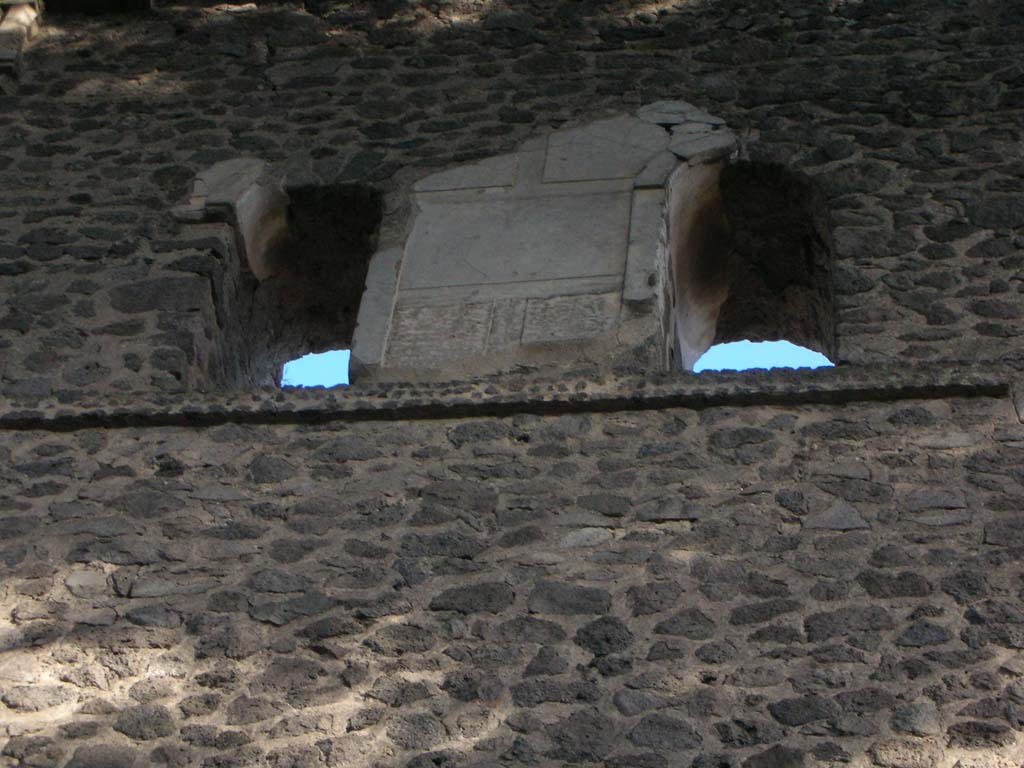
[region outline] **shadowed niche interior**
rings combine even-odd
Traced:
[[[287,188],[284,211],[265,210],[264,217],[282,219],[281,223],[265,227],[272,233],[257,262],[237,271],[233,285],[225,285],[230,316],[221,345],[221,375],[229,386],[280,386],[284,364],[310,353],[350,348],[370,259],[376,248],[378,232],[383,213],[382,196],[378,190],[358,183],[329,186]]]
[[[740,161],[694,168],[672,180],[669,245],[674,288],[673,365],[691,371],[710,346],[734,341],[771,342],[785,340],[835,359],[836,348],[832,272],[834,254],[826,199],[809,177],[779,164]]]

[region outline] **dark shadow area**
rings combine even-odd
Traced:
[[[384,210],[380,191],[360,184],[288,188],[289,201],[286,234],[271,246],[269,257],[271,276],[259,282],[249,270],[241,267],[224,285],[225,328],[219,343],[215,375],[225,387],[278,386],[283,364],[307,353],[350,347],[370,259],[375,250],[377,235]]]
[[[131,13],[148,12],[154,9],[152,0],[46,0],[45,9],[48,14],[75,14],[98,15],[114,13]]]
[[[786,340],[835,358],[836,352],[834,297],[832,274],[834,256],[826,198],[809,177],[779,164],[742,161],[724,167],[719,180],[723,212],[728,223],[730,288],[719,314],[714,343],[742,340],[759,341]]]

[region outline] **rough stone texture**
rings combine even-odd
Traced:
[[[516,764],[579,762],[670,765],[725,756],[739,766],[811,765],[819,756],[845,754],[883,766],[939,764],[950,755],[1013,755],[1021,716],[1019,546],[1011,537],[987,542],[984,530],[1013,519],[1000,511],[1020,495],[1019,421],[1005,396],[789,407],[754,406],[377,423],[269,424],[9,432],[5,444],[13,503],[4,514],[5,597],[4,758],[13,767],[59,753],[76,765],[129,764],[133,754],[255,755],[276,752],[403,766],[419,758],[463,765],[481,757]],[[811,509],[831,509],[849,490],[832,479],[855,474],[893,491],[847,502],[870,527],[806,525]],[[936,529],[896,513],[890,498],[921,498],[924,491],[973,511],[971,521]],[[644,508],[697,497],[708,514],[649,518]],[[61,489],[39,494],[32,464],[59,455]],[[295,471],[251,481],[253,461],[268,447]],[[343,476],[325,474],[325,447],[352,446]],[[91,512],[95,508],[128,510],[133,524],[113,526]],[[568,535],[598,526],[610,535],[563,547]],[[739,432],[772,449],[749,462]],[[951,432],[972,436],[969,447],[932,448]],[[908,432],[901,423],[908,410],[937,417]],[[177,468],[171,482],[159,474],[171,455]],[[537,446],[566,446],[555,461]],[[626,500],[613,507],[596,500],[612,496]],[[463,739],[488,734],[469,750]]]
[[[1020,768],[1024,619],[1019,566],[1024,550],[1021,400],[1021,13],[1018,4],[897,1],[661,4],[623,2],[357,3],[312,0],[305,5],[170,6],[142,19],[95,16],[44,28],[22,55],[19,84],[0,83],[0,285],[0,766],[118,766],[671,766],[855,766],[881,768]],[[258,390],[215,395],[209,331],[227,326],[215,285],[232,261],[223,228],[188,234],[169,216],[198,172],[230,157],[261,156],[297,186],[353,183],[377,187],[394,217],[415,181],[447,168],[508,153],[531,137],[638,109],[651,126],[674,125],[675,111],[646,104],[683,99],[726,121],[751,159],[788,163],[825,188],[838,259],[834,276],[838,370],[678,377],[592,363],[549,378],[533,370],[453,383],[370,385],[325,393]],[[486,330],[502,340],[527,316],[503,305]]]

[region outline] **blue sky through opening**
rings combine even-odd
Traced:
[[[707,370],[711,371],[810,367],[808,368],[833,367],[833,363],[820,353],[795,345],[787,341],[765,342],[752,342],[746,340],[714,345],[698,360],[693,369],[695,373]]]
[[[350,350],[334,350],[322,353],[309,354],[285,364],[282,375],[282,386],[305,387],[323,386],[330,387],[342,384],[347,385],[349,381],[348,375]]]

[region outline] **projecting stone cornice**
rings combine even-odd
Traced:
[[[209,427],[226,424],[313,424],[317,423],[470,418],[500,416],[655,410],[673,408],[700,410],[718,407],[840,405],[849,403],[962,398],[1006,398],[1015,404],[1019,417],[1024,411],[1019,372],[1004,366],[949,365],[855,367],[686,374],[615,375],[589,371],[553,378],[515,376],[459,382],[415,384],[391,383],[332,389],[268,390],[240,395],[194,395],[178,398],[123,395],[67,405],[48,400],[29,407],[9,401],[0,408],[0,429],[64,431],[169,426]]]

